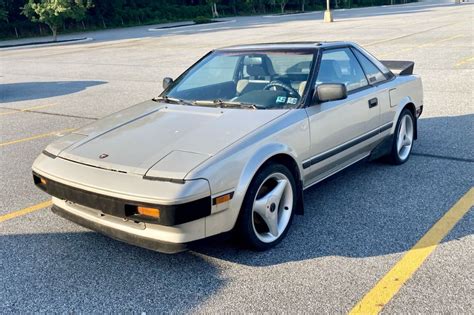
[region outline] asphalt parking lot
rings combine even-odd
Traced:
[[[335,12],[336,23],[322,24],[322,12],[299,15],[229,18],[228,23],[149,32],[149,26],[84,34],[95,40],[74,45],[0,50],[0,313],[51,312],[273,312],[348,313],[357,305],[373,302],[364,298],[367,293],[380,294],[377,283],[400,266],[400,289],[383,306],[382,313],[474,313],[474,236],[473,194],[468,192],[474,185],[474,112],[473,101],[474,79],[474,6],[429,3],[340,11]],[[175,77],[211,49],[232,44],[305,40],[350,40],[359,43],[381,59],[414,60],[416,73],[422,75],[424,86],[424,111],[419,124],[419,137],[410,160],[398,168],[380,162],[360,163],[305,191],[306,215],[296,217],[287,238],[275,249],[262,253],[246,251],[228,241],[212,241],[188,252],[170,256],[127,245],[86,230],[50,213],[46,195],[33,186],[30,166],[44,147],[59,136],[118,110],[158,95],[163,76]],[[467,213],[451,220],[455,227],[446,229],[446,236],[437,230],[421,247],[413,247],[446,212],[458,209],[460,199]],[[426,250],[434,250],[423,263],[418,260]]]

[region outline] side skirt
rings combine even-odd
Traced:
[[[305,187],[304,186],[304,190],[305,190],[328,178],[333,175],[356,163],[370,156],[370,153],[367,153],[360,156],[346,164],[339,168],[328,173],[322,177],[313,182]]]
[[[394,135],[391,135],[385,139],[373,149],[369,157],[369,161],[372,161],[380,158],[389,154],[391,150],[393,143],[394,139]]]

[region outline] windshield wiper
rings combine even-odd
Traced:
[[[155,101],[164,101],[167,103],[183,104],[188,105],[194,105],[193,103],[185,100],[174,98],[166,96],[162,96],[164,97],[159,97],[152,99]]]
[[[218,99],[214,100],[200,100],[194,101],[194,104],[200,106],[214,106],[222,108],[231,108],[236,107],[240,108],[253,109],[258,109],[259,107],[254,104],[250,103],[238,102],[230,101],[226,101]]]

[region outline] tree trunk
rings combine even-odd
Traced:
[[[104,29],[107,28],[105,21],[102,15],[101,17]]]
[[[285,4],[283,1],[280,5],[281,9],[281,13],[284,14],[285,10]]]
[[[82,19],[81,23],[83,27],[83,30],[86,30],[85,24],[83,20]]]
[[[50,28],[52,32],[53,37],[53,41],[56,42],[57,40],[57,26],[53,25],[48,25]]]
[[[305,12],[305,0],[302,0],[301,7],[301,11],[304,12]]]
[[[259,8],[258,10],[263,13],[265,14],[266,12],[266,6],[264,2],[264,0],[258,0],[258,8]],[[271,5],[274,6],[274,3]]]

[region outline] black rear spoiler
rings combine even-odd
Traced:
[[[382,63],[387,67],[396,75],[409,75],[413,74],[414,65],[414,61],[407,61],[387,60],[381,60]]]

